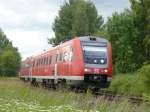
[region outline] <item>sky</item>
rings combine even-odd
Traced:
[[[48,44],[48,38],[54,37],[54,32],[52,31],[52,27],[55,17],[58,16],[58,11],[60,10],[60,6],[64,5],[65,0],[0,0],[0,27],[4,32],[6,35],[8,39],[12,41],[14,46],[17,47],[23,59],[29,57],[34,54],[41,52],[51,47],[52,46]],[[129,8],[130,6],[129,0],[91,0],[95,5],[98,11],[98,14],[103,16],[106,22],[107,18],[107,17],[111,16],[113,12],[117,11],[118,12],[122,12],[125,8]]]

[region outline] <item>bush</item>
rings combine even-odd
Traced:
[[[145,94],[149,94],[150,92],[150,64],[146,65],[145,65],[136,72],[132,74],[118,74],[114,76],[110,87],[109,90],[110,90],[117,94],[135,95],[140,95],[140,96]]]
[[[143,83],[141,77],[138,76],[140,75],[133,73],[135,74],[119,74],[113,77],[113,79],[111,85],[109,89],[110,90],[116,94],[132,95],[139,95],[137,96],[141,95],[139,96],[144,95],[142,94],[146,92],[144,91],[146,91]]]
[[[149,93],[150,92],[149,88],[150,90],[150,64],[144,66],[138,70],[140,76],[144,84],[148,91],[149,89]]]

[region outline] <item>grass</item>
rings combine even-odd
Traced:
[[[32,87],[29,83],[25,83],[16,78],[11,79],[5,78],[0,78],[0,112],[141,112],[141,111],[145,112],[149,112],[150,110],[149,106],[145,104],[138,105],[138,106],[127,101],[127,99],[123,99],[119,101],[111,101],[100,97],[100,98],[95,97],[89,93],[85,94],[77,94],[73,92],[65,91],[67,92],[61,91],[55,91]]]

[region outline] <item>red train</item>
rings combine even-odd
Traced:
[[[33,83],[38,82],[42,82],[43,84],[50,85],[65,84],[79,87],[83,87],[87,88],[90,87],[101,88],[108,87],[110,84],[112,77],[112,53],[111,44],[105,39],[97,37],[87,36],[83,36],[85,37],[77,37],[69,41],[65,42],[42,53],[36,56],[33,56],[29,58],[22,62],[22,66],[20,72],[20,78],[26,80],[31,80],[32,82]]]

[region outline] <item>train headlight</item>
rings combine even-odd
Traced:
[[[103,71],[106,73],[109,71],[106,69]]]
[[[94,60],[94,63],[97,63],[97,60]]]
[[[103,64],[104,63],[104,59],[102,59],[99,61]]]
[[[91,72],[91,70],[87,68],[85,68],[84,71],[87,72]]]
[[[89,70],[86,68],[83,70],[86,72]]]

